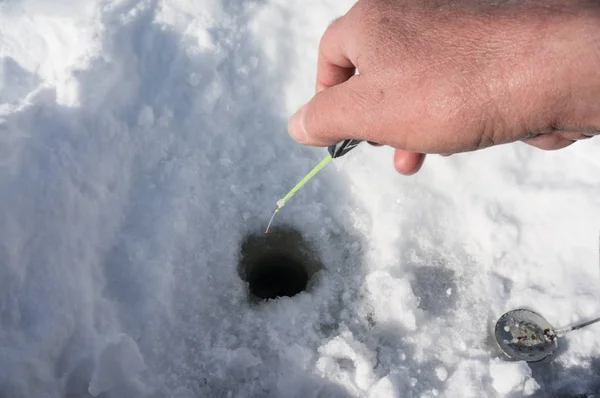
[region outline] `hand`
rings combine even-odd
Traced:
[[[320,42],[316,88],[317,94],[290,119],[289,132],[300,143],[324,147],[345,139],[361,139],[395,147],[394,165],[400,173],[409,175],[419,170],[427,153],[453,154],[521,140],[545,150],[564,148],[577,140],[591,137],[600,131],[600,3],[587,0],[561,1],[525,0],[518,3],[487,0],[360,0],[346,15],[335,21],[327,30]]]

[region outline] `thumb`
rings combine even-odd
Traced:
[[[328,146],[346,139],[354,139],[365,140],[369,139],[368,120],[373,119],[369,114],[371,98],[368,94],[368,90],[363,83],[364,78],[357,74],[345,82],[326,89],[318,93],[306,104],[299,109],[291,118],[288,125],[289,132],[293,139],[302,144],[316,146]]]

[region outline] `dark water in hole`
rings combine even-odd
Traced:
[[[250,293],[262,299],[272,299],[278,297],[285,296],[292,297],[306,289],[309,279],[307,271],[300,263],[289,257],[283,254],[274,253],[269,255],[263,256],[252,268],[249,273],[248,278]]]
[[[312,245],[296,229],[285,226],[280,226],[272,229],[268,235],[262,233],[250,234],[243,239],[240,248],[240,260],[238,270],[240,277],[248,283],[249,292],[252,297],[260,299],[272,299],[284,296],[291,297],[307,289],[310,281],[315,272],[321,269],[322,265],[318,260]]]

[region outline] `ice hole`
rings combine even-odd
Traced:
[[[264,255],[258,259],[248,273],[248,280],[250,293],[261,299],[272,299],[283,296],[292,297],[306,289],[309,279],[308,273],[302,264],[282,253],[273,253]]]
[[[289,227],[279,227],[271,230],[268,235],[261,233],[250,234],[245,237],[240,248],[240,256],[239,273],[241,278],[248,283],[248,288],[251,298],[262,300],[275,299],[279,297],[292,297],[309,288],[311,279],[316,271],[322,268],[321,264],[316,260],[316,256],[311,245],[302,236],[297,230]]]

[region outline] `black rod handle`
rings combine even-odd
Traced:
[[[328,147],[328,151],[332,158],[337,158],[343,156],[363,141],[361,140],[348,139],[337,143]]]

